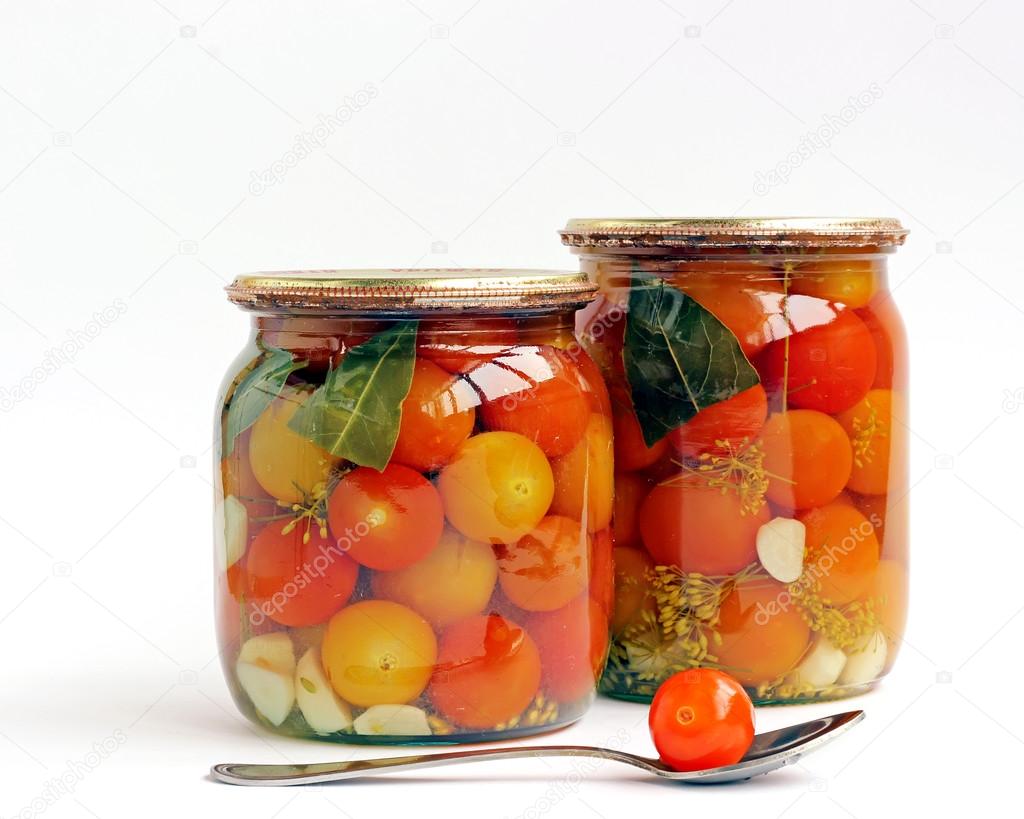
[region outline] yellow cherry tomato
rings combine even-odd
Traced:
[[[498,565],[491,545],[471,540],[453,529],[446,529],[438,544],[426,557],[401,570],[373,573],[372,584],[375,596],[401,603],[416,611],[436,627],[441,628],[457,620],[482,612],[490,600],[498,576]]]
[[[333,616],[329,622],[322,646],[322,660],[326,674],[338,695],[347,702],[364,707],[380,704],[401,704],[416,699],[425,688],[433,672],[437,655],[437,643],[435,635],[429,624],[416,612],[395,602],[380,600],[368,600],[349,605]]]
[[[438,486],[449,522],[468,538],[487,543],[514,543],[533,529],[542,519],[550,507],[554,492],[554,482],[551,467],[542,450],[522,434],[496,431],[474,435],[466,441],[439,475]]]
[[[613,468],[612,424],[605,415],[591,414],[583,437],[568,454],[554,459],[551,463],[554,479],[554,496],[551,507],[553,513],[583,521],[585,511],[588,532],[594,533],[607,527],[612,520],[614,475]]]
[[[288,423],[311,394],[286,386],[279,395],[259,417],[253,426],[249,442],[249,463],[256,480],[265,491],[279,500],[291,503],[299,502],[317,484],[327,480],[328,474],[339,459],[289,428]]]

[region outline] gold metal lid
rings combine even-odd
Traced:
[[[502,269],[343,269],[254,273],[238,276],[226,289],[230,301],[250,310],[279,311],[297,310],[318,311],[416,312],[421,311],[462,310],[496,311],[578,306],[591,301],[596,287],[579,271]]]
[[[902,245],[908,232],[896,218],[835,217],[772,217],[766,218],[730,217],[726,218],[659,218],[571,219],[560,233],[563,244],[578,247],[624,248],[635,247],[734,248],[743,247],[798,248],[816,247],[887,248]]]

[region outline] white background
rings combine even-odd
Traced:
[[[861,817],[982,812],[1016,790],[1022,761],[1022,503],[1024,268],[1017,241],[1024,200],[1024,10],[1013,0],[873,0],[869,2],[636,0],[625,2],[133,0],[0,0],[0,399],[0,537],[0,816],[38,816],[47,781],[75,770],[73,790],[46,807],[47,816],[236,815],[255,817],[675,815]],[[794,214],[898,215],[913,232],[894,263],[896,295],[907,321],[913,353],[913,596],[907,649],[880,691],[855,703],[870,715],[849,737],[797,767],[741,786],[703,790],[666,786],[610,764],[577,766],[568,761],[505,763],[330,788],[258,791],[213,784],[204,773],[216,761],[328,760],[362,753],[345,747],[278,739],[243,723],[229,700],[215,656],[211,611],[210,444],[215,388],[246,336],[246,318],[226,302],[221,287],[239,271],[311,266],[574,266],[554,233],[571,215]],[[650,751],[643,707],[604,701],[557,742],[621,742],[639,753]],[[369,83],[376,97],[306,157],[261,189],[251,179],[283,159],[296,140]],[[798,164],[791,156],[806,135],[874,86],[877,98]],[[836,708],[827,706],[759,711],[760,726],[773,727]],[[75,763],[116,731],[124,740],[92,770]],[[117,318],[82,342],[95,316],[113,305]],[[759,176],[780,165],[788,180],[754,190]]]

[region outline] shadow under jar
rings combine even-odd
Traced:
[[[742,681],[758,705],[840,698],[869,690],[891,669],[904,631],[907,597],[907,371],[904,329],[887,286],[887,259],[907,233],[895,219],[788,219],[572,220],[561,234],[599,289],[598,298],[578,315],[578,335],[605,375],[614,408],[616,501],[613,532],[616,586],[611,652],[600,690],[617,697],[646,701],[673,672],[699,666],[720,667]]]
[[[607,652],[611,604],[612,424],[609,398],[595,364],[574,340],[574,312],[593,298],[594,287],[582,274],[537,271],[322,271],[242,276],[227,288],[231,301],[252,313],[252,336],[223,383],[217,422],[216,549],[217,624],[225,674],[239,709],[254,722],[283,734],[355,743],[443,743],[493,740],[547,731],[578,719],[590,704]]]

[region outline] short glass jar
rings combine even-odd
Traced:
[[[593,298],[594,287],[582,274],[536,271],[408,270],[400,271],[322,271],[241,276],[227,290],[232,301],[253,314],[252,336],[225,379],[218,411],[216,508],[218,633],[226,677],[238,707],[253,721],[283,734],[357,743],[445,743],[494,740],[546,731],[576,721],[590,704],[606,656],[611,603],[612,427],[609,397],[595,365],[574,339],[574,312]]]
[[[577,317],[580,340],[602,368],[614,405],[616,498],[614,524],[616,591],[611,652],[601,689],[617,697],[648,701],[665,676],[703,664],[721,668],[739,678],[759,705],[838,698],[869,690],[892,666],[903,633],[907,598],[907,369],[904,330],[887,285],[887,258],[907,233],[894,219],[788,219],[573,220],[561,234],[599,289],[599,297]]]

